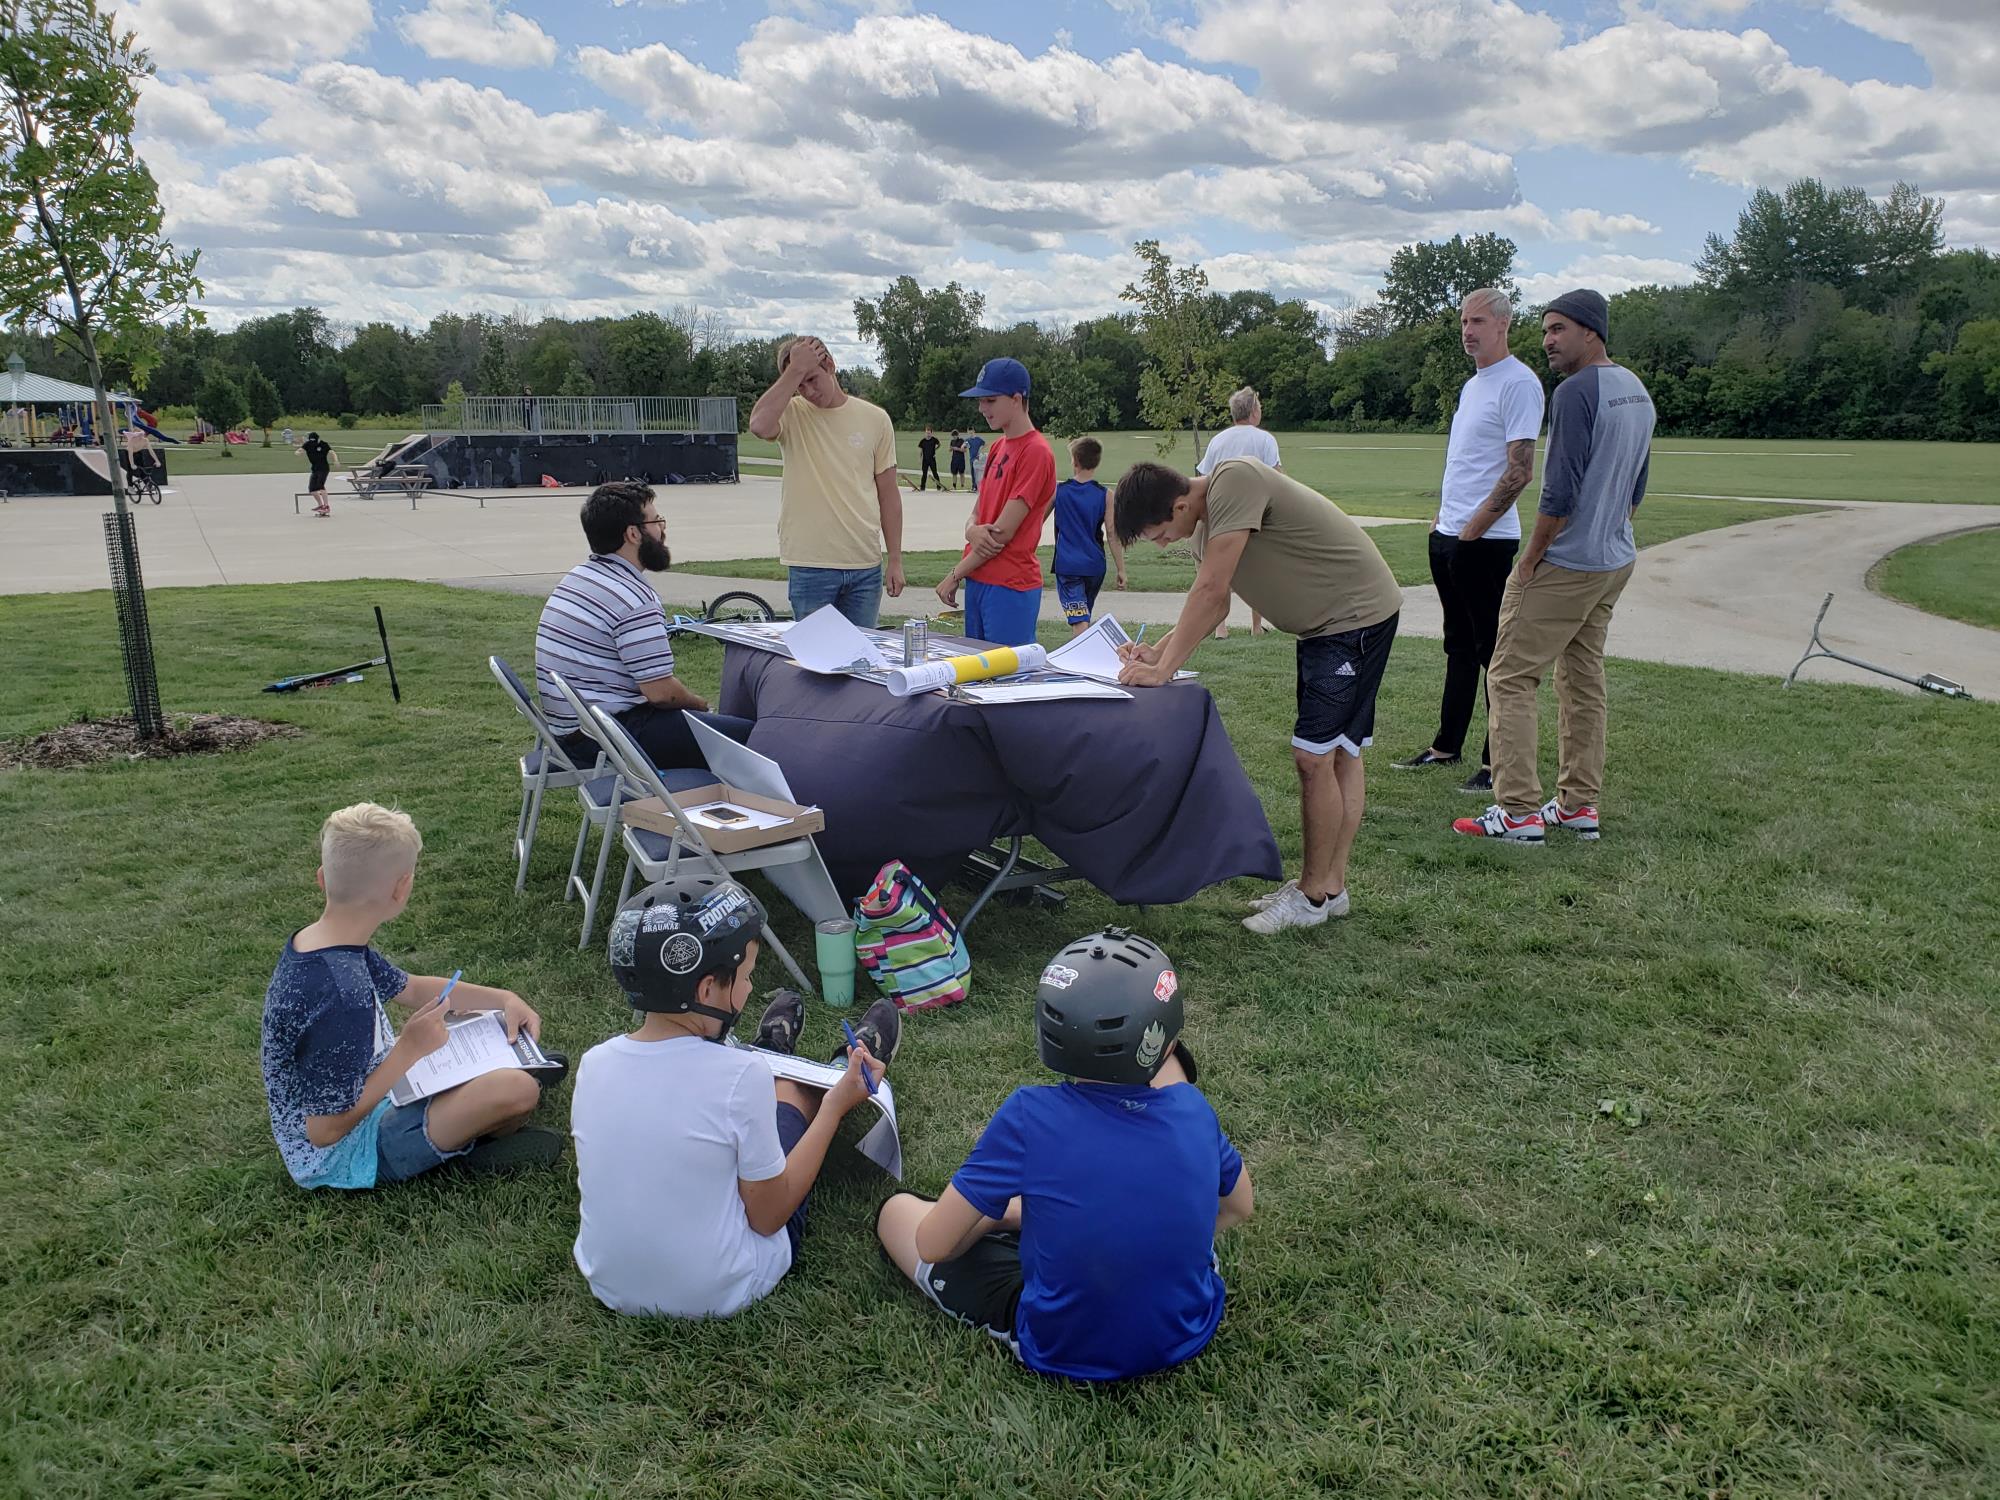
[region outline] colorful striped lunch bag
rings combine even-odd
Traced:
[[[882,993],[904,1010],[942,1007],[964,999],[971,961],[962,935],[933,892],[898,859],[886,863],[855,907],[857,956]]]

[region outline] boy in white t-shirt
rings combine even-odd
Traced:
[[[759,1053],[725,1043],[748,998],[766,913],[754,897],[736,882],[689,877],[653,900],[618,913],[610,932],[609,955],[614,975],[632,1006],[647,1014],[639,1028],[591,1048],[577,1070],[572,1110],[582,1212],[573,1258],[601,1303],[621,1313],[696,1317],[732,1315],[769,1293],[795,1262],[808,1199],[840,1120],[868,1096],[870,1075],[878,1079],[899,1042],[900,1018],[892,1001],[877,1001],[859,1025],[843,1079],[824,1094],[775,1077]],[[805,1014],[800,996],[781,990],[762,1015],[755,1045],[793,1052]]]

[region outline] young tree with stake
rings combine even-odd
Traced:
[[[107,348],[139,362],[160,325],[173,319],[200,320],[187,304],[203,290],[195,272],[197,254],[180,255],[164,237],[156,182],[132,146],[138,80],[153,73],[151,60],[94,0],[0,0],[0,209],[9,232],[0,264],[0,313],[30,328],[45,327],[84,358],[94,392],[97,435],[104,448],[121,538],[129,535],[130,515],[101,354]],[[153,738],[163,730],[149,645],[137,661],[128,649],[126,673],[140,735]],[[131,590],[126,640],[149,642],[142,591]]]

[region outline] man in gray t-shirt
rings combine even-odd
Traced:
[[[1644,385],[1628,370],[1611,362],[1605,349],[1609,308],[1600,293],[1580,289],[1553,300],[1544,311],[1544,347],[1552,370],[1564,377],[1550,403],[1550,429],[1536,526],[1506,586],[1487,684],[1495,804],[1479,817],[1455,820],[1454,832],[1539,845],[1548,827],[1565,828],[1593,841],[1599,834],[1598,806],[1605,755],[1606,705],[1603,659],[1611,613],[1632,572],[1636,555],[1631,519],[1645,492],[1655,412]],[[1558,795],[1542,805],[1538,765],[1538,685],[1553,662],[1561,728]]]

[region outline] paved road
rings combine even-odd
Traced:
[[[2000,507],[1809,501],[1827,509],[1702,533],[1646,550],[1614,622],[1609,649],[1621,657],[1782,676],[1798,660],[1825,592],[1837,593],[1823,636],[1834,648],[1915,674],[1930,670],[1963,683],[1982,699],[2000,698],[2000,633],[1929,616],[1869,591],[1865,577],[1880,557],[1912,541],[2000,523]],[[292,513],[295,475],[245,475],[190,479],[140,520],[145,576],[150,587],[382,577],[436,581],[536,595],[544,593],[582,551],[574,511],[583,491],[512,492],[485,504],[458,494],[427,495],[413,512],[403,500],[338,500],[331,521]],[[654,579],[669,603],[694,603],[745,587],[781,604],[784,585],[689,570],[704,560],[771,554],[778,509],[778,483],[748,476],[739,485],[662,487],[658,502],[680,570]],[[0,594],[95,589],[106,583],[99,501],[29,497],[0,507]],[[957,546],[968,501],[965,495],[906,495],[906,545],[913,551]],[[1109,608],[1129,622],[1171,623],[1181,605],[1179,595],[1106,593]],[[1404,633],[1434,637],[1441,633],[1435,591],[1426,586],[1405,589]],[[1805,678],[1889,685],[1887,679],[1821,660],[1806,668]],[[887,606],[891,614],[936,603],[925,589]],[[1052,592],[1044,597],[1043,618],[1061,618]],[[1415,524],[1382,518],[1361,518],[1370,525]],[[1239,601],[1231,621],[1248,626]]]

